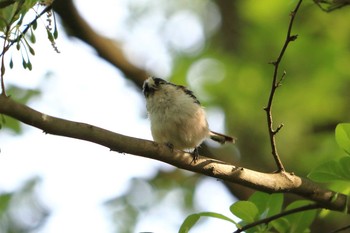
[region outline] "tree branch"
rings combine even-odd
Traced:
[[[261,224],[267,224],[271,222],[272,221],[285,216],[304,211],[317,209],[321,208],[321,206],[317,204],[311,204],[309,205],[303,206],[289,210],[285,211],[267,218],[262,219],[254,222],[250,224],[245,225],[245,226],[238,229],[233,233],[239,233],[254,227]]]
[[[71,121],[58,118],[44,114],[19,103],[4,95],[0,95],[0,114],[6,115],[51,134],[89,141],[109,148],[114,151],[131,154],[164,162],[170,164],[179,168],[217,178],[226,181],[240,184],[253,189],[269,193],[283,192],[284,193],[293,193],[316,202],[323,208],[339,211],[350,211],[350,203],[348,203],[346,195],[337,193],[323,188],[309,180],[287,172],[273,173],[272,174],[259,172],[229,164],[222,161],[216,160],[201,156],[196,163],[192,163],[192,155],[178,150],[170,150],[167,146],[150,141],[127,136],[116,133],[88,124]]]
[[[347,226],[337,229],[331,232],[331,233],[335,233],[344,232],[346,230],[350,229],[350,225],[347,225]]]
[[[274,71],[272,84],[270,93],[267,106],[263,109],[266,110],[268,127],[270,142],[272,150],[272,154],[276,163],[279,172],[284,172],[285,169],[279,156],[277,149],[276,142],[276,138],[275,136],[283,126],[283,123],[274,131],[273,125],[272,108],[273,100],[276,90],[280,85],[285,76],[286,72],[283,72],[282,76],[280,80],[277,79],[279,66],[280,63],[290,42],[291,42],[297,39],[297,35],[291,35],[292,26],[297,12],[303,0],[299,0],[295,8],[291,13],[291,17],[288,28],[286,39],[284,44],[278,57],[276,61],[271,62],[274,66]]]
[[[350,5],[350,0],[340,0],[342,1],[336,0],[313,0],[318,7],[322,10],[328,13],[332,11],[340,9],[346,6]]]
[[[147,72],[135,66],[128,61],[119,45],[117,41],[107,38],[99,34],[82,18],[71,0],[62,0],[58,1],[54,1],[53,5],[53,9],[59,14],[67,30],[66,31],[70,32],[72,36],[74,36],[80,39],[94,48],[101,57],[119,69],[132,81],[139,87],[141,87],[144,81],[148,76]]]

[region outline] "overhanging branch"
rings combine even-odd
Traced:
[[[70,35],[78,38],[88,44],[95,49],[100,56],[102,58],[119,69],[132,81],[139,87],[141,87],[144,81],[148,76],[146,71],[131,64],[125,56],[121,48],[120,44],[115,40],[106,37],[96,32],[85,20],[79,13],[74,4],[72,0],[62,0],[53,2],[53,10],[59,14],[67,31],[70,32]]]
[[[271,174],[259,172],[237,166],[202,156],[201,155],[196,163],[192,163],[192,157],[190,154],[176,150],[172,151],[166,146],[150,141],[127,136],[112,132],[89,124],[76,122],[50,116],[37,111],[17,102],[6,96],[0,94],[0,113],[9,116],[27,124],[42,130],[46,133],[89,141],[109,148],[114,151],[131,154],[164,162],[182,169],[202,174],[229,182],[240,184],[253,189],[269,193],[281,192],[286,193],[293,193],[303,197],[314,201],[324,208],[340,211],[350,210],[350,204],[346,201],[348,196],[324,189],[317,184],[307,179],[285,172]]]

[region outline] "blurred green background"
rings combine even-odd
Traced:
[[[144,58],[138,62],[139,67],[164,78],[168,77],[172,82],[185,85],[192,89],[207,110],[209,118],[213,119],[214,127],[220,127],[220,119],[224,119],[223,131],[238,138],[236,146],[217,147],[209,143],[206,153],[211,153],[221,159],[247,168],[265,172],[273,172],[276,168],[271,152],[264,108],[267,104],[273,73],[273,67],[269,62],[276,60],[285,40],[291,11],[298,2],[277,0],[259,1],[248,0],[240,1],[211,1],[207,0],[183,1],[131,1],[123,1],[128,15],[123,23],[132,31],[142,28],[144,32],[169,28],[167,33],[159,34],[163,49],[167,51],[168,67],[162,67],[155,65],[150,68],[140,65],[148,60]],[[337,146],[334,137],[335,127],[339,122],[350,122],[350,8],[344,8],[327,13],[323,11],[312,1],[304,1],[296,17],[292,33],[298,35],[298,39],[290,44],[280,66],[279,78],[285,70],[286,75],[281,86],[277,89],[273,106],[274,128],[283,122],[284,126],[277,135],[277,147],[286,170],[305,177],[310,171],[324,162],[344,156],[344,152]],[[118,232],[131,232],[139,217],[145,209],[153,208],[165,198],[167,193],[176,190],[185,200],[176,207],[182,210],[182,216],[197,211],[193,196],[199,182],[208,179],[198,175],[174,169],[166,170],[160,169],[158,173],[150,178],[134,178],[130,180],[130,189],[105,203],[109,210]],[[186,24],[188,17],[194,17],[199,23],[199,38],[196,43],[184,44],[180,39],[192,35],[176,34],[176,23]],[[335,214],[325,219],[320,219],[313,226],[313,231],[334,229],[334,224],[347,221],[346,216]],[[251,194],[252,190],[229,184],[225,184],[234,197],[245,199]],[[151,190],[152,200],[138,205],[129,195],[146,195],[137,188]],[[164,20],[155,26],[148,22],[150,16],[160,12]],[[4,127],[11,127],[19,133],[17,124],[8,124]],[[183,17],[183,21],[171,21],[178,15]],[[119,43],[126,44],[129,37],[125,37]],[[136,86],[130,86],[131,91],[139,91]],[[47,212],[39,215],[46,220]],[[45,99],[45,87],[40,94]],[[156,52],[147,56],[158,57]],[[7,209],[1,206],[0,214]],[[26,232],[8,230],[7,232]],[[215,198],[221,198],[219,192]],[[218,118],[218,125],[214,124]]]

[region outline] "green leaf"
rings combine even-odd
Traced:
[[[18,134],[22,132],[22,130],[21,126],[20,121],[13,119],[15,118],[9,118],[11,117],[4,116],[4,120],[5,122],[3,123],[3,127],[5,127],[9,129]]]
[[[269,194],[261,192],[255,192],[249,199],[249,201],[253,202],[257,207],[259,211],[260,219],[263,218],[269,217],[273,215],[275,215],[281,212],[282,207],[283,203],[284,195],[280,193],[273,194]]]
[[[224,215],[218,213],[212,212],[200,212],[202,213],[193,214],[189,215],[184,221],[180,227],[179,232],[180,233],[187,233],[196,223],[199,219],[201,217],[208,217],[217,218],[223,220],[228,221],[234,224],[238,227],[238,223]]]
[[[32,64],[29,60],[27,63],[27,67],[31,72],[32,68]]]
[[[27,45],[31,54],[34,56],[35,55],[35,51],[34,50],[31,46]]]
[[[291,226],[290,225],[289,221],[285,218],[280,218],[275,220],[268,224],[270,225],[280,233],[288,233]]]
[[[12,57],[11,57],[9,65],[9,66],[12,70],[13,66],[14,66]]]
[[[7,91],[15,100],[21,103],[25,104],[34,97],[40,95],[40,91],[38,90],[29,90],[10,85],[9,87],[8,85]],[[21,133],[22,131],[21,122],[11,117],[6,116],[1,114],[0,119],[0,120],[3,124],[3,126],[11,130],[16,133]]]
[[[253,202],[247,201],[239,201],[230,206],[230,209],[233,214],[247,223],[251,223],[254,222],[259,212],[258,208],[257,207]]]
[[[217,218],[223,220],[228,221],[236,225],[237,225],[239,224],[235,222],[235,221],[228,217],[224,215],[218,213],[212,212],[200,212],[202,213],[197,213],[202,217],[210,217]]]
[[[0,215],[1,217],[3,213],[7,211],[12,195],[12,193],[4,193],[0,195]]]
[[[293,214],[286,216],[285,215],[285,219],[289,221],[290,225],[290,229],[289,227],[288,233],[298,233],[305,232],[309,231],[309,227],[315,219],[317,211],[315,210],[307,210],[309,211],[304,211]],[[287,210],[293,209],[307,205],[311,204],[313,202],[302,200],[298,201],[296,201],[290,204],[286,209]]]
[[[49,42],[54,42],[54,37],[50,31],[50,30],[47,29],[46,32],[47,30],[47,35],[49,40],[51,41]]]
[[[57,39],[58,38],[58,30],[57,30],[57,26],[55,25],[55,28],[53,33],[54,38]],[[56,23],[55,23],[56,24]]]
[[[328,182],[341,181],[345,181],[350,182],[350,157],[347,156],[342,158],[337,161],[333,160],[325,163],[314,169],[308,176],[311,179],[317,182]]]
[[[6,7],[15,3],[15,0],[9,0],[5,1],[7,0],[4,0],[0,1],[0,9],[2,9]]]
[[[31,8],[35,6],[36,3],[40,1],[41,0],[25,0],[21,6],[19,12],[20,15],[21,13],[22,19],[23,19],[25,15]]]
[[[18,3],[19,2],[15,1],[10,4],[4,6],[4,8],[1,8],[0,13],[0,31],[5,32],[12,22],[14,22],[15,19],[14,19],[18,5]]]
[[[32,24],[32,29],[35,30],[37,29],[37,20],[35,20]]]
[[[36,42],[36,38],[34,33],[35,32],[31,31],[30,40],[30,42],[34,44]]]
[[[340,158],[338,163],[339,167],[339,173],[338,173],[341,178],[341,180],[345,181],[350,182],[350,157],[343,157],[341,158]]]
[[[338,124],[335,131],[335,136],[337,144],[348,154],[350,155],[350,123],[340,123],[342,124]]]
[[[179,232],[180,233],[185,233],[189,232],[189,231],[195,224],[199,219],[200,217],[200,215],[196,214],[191,214],[193,215],[189,215],[184,221],[180,227]]]
[[[22,61],[22,65],[25,70],[27,67],[27,63],[23,57]]]

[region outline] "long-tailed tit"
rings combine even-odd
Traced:
[[[146,98],[146,105],[151,124],[151,130],[154,141],[165,144],[172,148],[183,150],[188,149],[194,149],[194,160],[198,159],[198,147],[207,137],[222,144],[227,142],[234,143],[235,139],[229,136],[214,132],[209,130],[205,112],[198,99],[194,96],[193,92],[182,86],[171,83],[159,78],[150,77],[143,83],[143,92]]]

